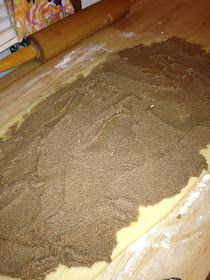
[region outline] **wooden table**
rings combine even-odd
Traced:
[[[31,62],[21,67],[6,77],[0,80],[0,126],[2,135],[17,119],[21,124],[21,116],[28,112],[41,100],[77,78],[81,74],[86,75],[97,65],[106,59],[110,52],[140,43],[148,44],[166,39],[174,35],[204,46],[206,50],[210,50],[210,0],[142,0],[133,6],[129,15],[112,26],[100,32],[68,51],[41,65],[37,62]],[[178,204],[176,208],[155,227],[121,253],[109,266],[107,270],[98,276],[97,280],[119,280],[124,279],[141,280],[160,280],[168,275],[182,278],[182,280],[204,280],[210,270],[210,214],[209,210],[210,198],[210,174],[205,173]]]

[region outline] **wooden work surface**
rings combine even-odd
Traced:
[[[166,39],[173,36],[184,38],[192,42],[203,45],[207,50],[210,49],[210,2],[207,0],[198,1],[194,0],[175,0],[171,1],[163,0],[142,0],[133,6],[129,15],[112,26],[100,32],[86,40],[72,49],[74,51],[72,55],[70,50],[41,65],[38,61],[33,61],[21,67],[1,80],[0,85],[1,96],[0,99],[0,127],[5,126],[14,117],[40,98],[49,95],[74,79],[89,67],[94,67],[101,62],[110,51],[116,51],[120,49],[140,43],[148,44]]]
[[[57,90],[73,80],[78,76],[85,73],[103,61],[110,52],[140,43],[148,44],[166,39],[172,36],[182,37],[191,42],[203,45],[206,49],[210,51],[210,0],[143,0],[134,5],[129,15],[112,26],[100,32],[73,48],[73,54],[70,50],[41,65],[37,62],[32,62],[21,67],[6,77],[0,80],[0,127],[6,129],[13,123],[17,116],[28,112],[31,107],[43,98]],[[209,174],[205,174],[200,181],[171,214],[147,234],[138,240],[126,250],[97,278],[98,280],[125,279],[160,280],[169,275],[182,278],[182,280],[204,280],[210,270],[210,215],[209,211],[210,193]],[[180,211],[184,211],[183,219],[178,219]],[[200,223],[196,223],[199,218]]]

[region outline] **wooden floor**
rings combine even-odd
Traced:
[[[172,36],[184,38],[189,41],[203,46],[206,50],[210,50],[210,0],[142,0],[134,5],[129,15],[112,26],[88,39],[74,48],[74,57],[72,58],[70,50],[41,65],[37,62],[31,62],[21,67],[6,77],[0,80],[0,127],[2,133],[20,117],[39,101],[73,80],[82,73],[87,75],[87,69],[91,69],[104,60],[110,51],[114,51],[140,43],[149,44],[153,42],[164,40]],[[182,237],[189,235],[191,226],[193,227],[195,218],[203,215],[204,205],[208,208],[210,197],[210,185],[206,183],[206,190],[192,208],[190,213],[184,219],[178,223],[175,237],[171,237],[174,241],[172,247],[160,246],[161,242],[167,242],[164,238],[165,231],[176,222],[175,212],[158,226],[158,240],[154,240],[154,246],[137,252],[131,247],[112,264],[106,272],[99,276],[99,280],[123,280],[127,279],[138,280],[161,280],[167,270],[175,276],[182,275],[182,280],[204,280],[210,270],[210,216],[206,220],[202,233],[188,243],[184,237],[181,243],[176,242]],[[133,258],[133,266],[126,271],[127,263]],[[183,208],[183,200],[179,206]],[[142,278],[142,270],[146,276]],[[195,186],[195,191],[198,190],[199,186]],[[187,196],[186,201],[191,198]],[[149,233],[148,238],[152,238]],[[142,243],[142,239],[137,242]],[[164,264],[160,268],[160,263]],[[143,261],[140,255],[144,257]]]

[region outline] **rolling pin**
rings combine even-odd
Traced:
[[[65,18],[39,31],[34,33],[27,38],[28,46],[6,57],[0,61],[0,72],[6,71],[16,67],[35,58],[43,62],[55,56],[59,53],[76,44],[105,27],[129,13],[133,1],[125,0],[103,0],[71,16]]]

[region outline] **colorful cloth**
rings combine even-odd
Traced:
[[[13,15],[13,20],[18,37],[20,43],[26,36],[39,30],[61,19],[66,16],[70,15],[74,13],[74,9],[72,4],[70,0],[12,0],[6,0],[11,15]]]

